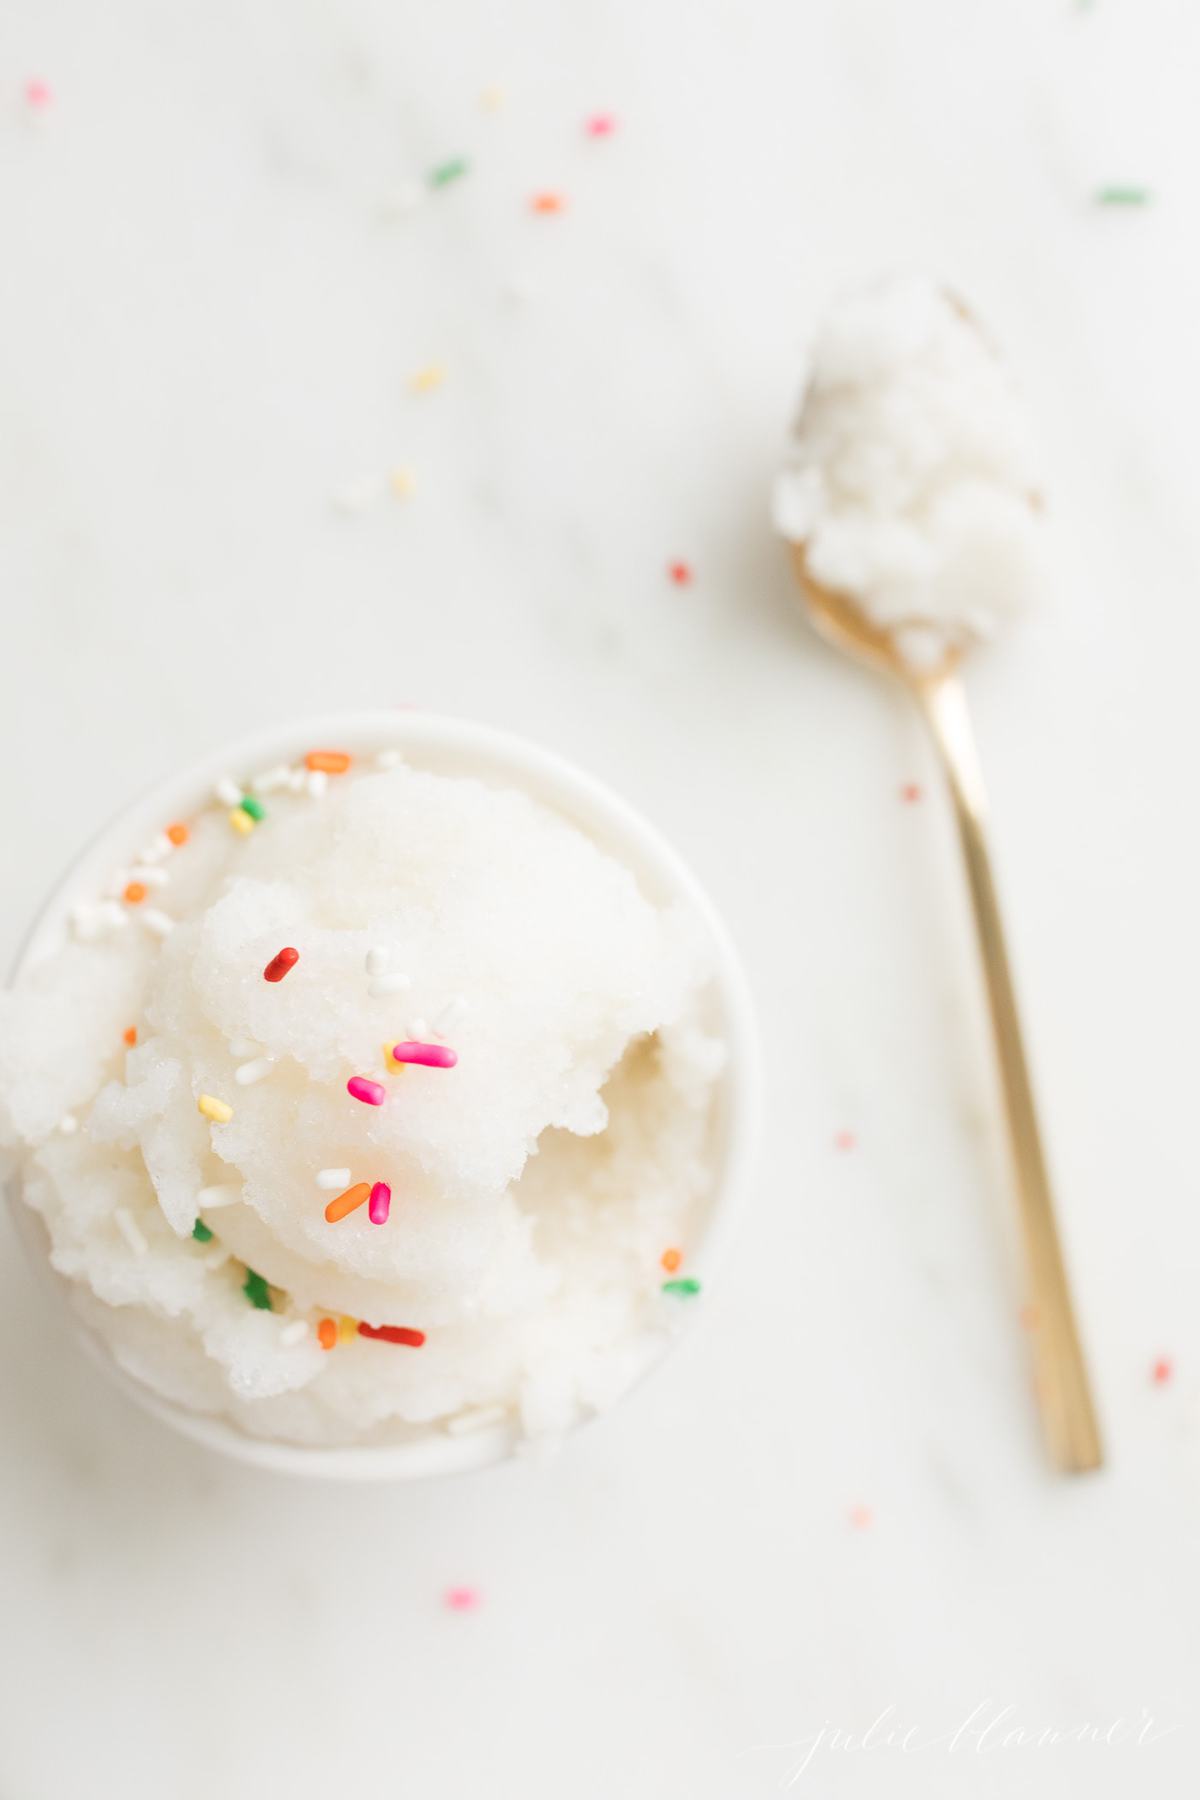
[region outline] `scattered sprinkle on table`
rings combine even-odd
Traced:
[[[693,570],[689,564],[683,561],[676,561],[668,564],[668,572],[669,578],[675,585],[682,586],[691,584],[694,578]]]
[[[543,191],[535,194],[531,201],[531,207],[534,212],[543,215],[561,214],[565,209],[566,205],[565,197],[561,194],[553,191]]]
[[[459,1612],[467,1612],[477,1610],[482,1603],[482,1596],[479,1590],[472,1587],[453,1587],[447,1590],[444,1597],[445,1604],[448,1610]]]
[[[133,905],[140,904],[147,898],[147,889],[144,883],[137,881],[129,881],[123,891],[123,897],[127,903]]]
[[[660,1261],[663,1269],[669,1274],[673,1274],[680,1268],[682,1261],[682,1252],[676,1248],[669,1248],[663,1251]]]
[[[428,180],[431,187],[436,189],[446,186],[463,177],[468,172],[469,164],[465,158],[455,157],[437,165],[429,171]]]
[[[31,78],[25,83],[24,96],[27,104],[33,109],[43,109],[50,105],[53,97],[51,88],[47,82],[40,78]]]
[[[262,1276],[248,1267],[242,1291],[252,1306],[259,1310],[273,1310],[268,1284]]]
[[[214,1235],[210,1228],[198,1217],[194,1223],[191,1235],[197,1242],[206,1243],[212,1240]]]
[[[410,497],[414,488],[414,478],[411,470],[403,466],[390,470],[388,478],[388,486],[394,498],[401,499],[406,499]]]
[[[332,1317],[325,1317],[320,1320],[317,1333],[319,1344],[323,1350],[330,1351],[335,1347],[338,1341],[338,1324]]]
[[[1152,1366],[1151,1377],[1155,1385],[1163,1386],[1169,1383],[1173,1374],[1173,1364],[1170,1358],[1164,1357],[1159,1357]]]
[[[352,762],[351,754],[343,751],[325,750],[312,750],[305,755],[305,766],[309,771],[327,774],[344,774],[350,769]]]
[[[854,1505],[849,1509],[847,1517],[852,1527],[857,1530],[866,1530],[872,1525],[874,1516],[871,1508],[860,1503]]]
[[[857,1140],[855,1133],[849,1130],[842,1129],[835,1134],[833,1142],[836,1149],[842,1152],[847,1152],[856,1148]]]
[[[276,953],[264,970],[264,979],[271,984],[281,982],[299,960],[299,950],[290,946],[285,946]]]
[[[371,1223],[377,1225],[385,1224],[389,1216],[391,1200],[391,1188],[386,1182],[378,1181],[371,1187],[368,1206],[368,1215]]]
[[[393,1044],[390,1055],[397,1064],[415,1064],[430,1067],[449,1069],[455,1067],[458,1060],[456,1052],[447,1046],[412,1040],[407,1040]]]
[[[371,1193],[371,1183],[359,1182],[348,1188],[327,1204],[324,1214],[326,1221],[332,1224],[340,1221],[368,1201]]]
[[[271,1057],[261,1057],[242,1063],[235,1071],[235,1080],[241,1086],[255,1085],[270,1075],[275,1065]]]
[[[251,795],[244,795],[240,803],[240,809],[256,823],[261,822],[266,816],[266,811],[261,802]]]
[[[1151,195],[1146,187],[1135,185],[1112,184],[1103,186],[1096,191],[1095,196],[1096,203],[1102,206],[1119,207],[1141,207],[1150,203]]]
[[[221,1100],[208,1094],[201,1094],[197,1100],[198,1111],[211,1122],[221,1124],[228,1123],[234,1116],[232,1107]]]
[[[170,843],[175,847],[181,847],[188,841],[189,830],[185,823],[175,822],[168,826],[165,834]]]
[[[127,1047],[132,1047],[136,1046],[138,1033],[136,1026],[128,1026],[123,1033],[123,1040]]]
[[[593,138],[605,138],[610,136],[616,131],[616,121],[613,115],[606,113],[598,113],[590,116],[585,122],[584,128],[587,135]]]
[[[480,97],[480,104],[483,109],[489,111],[497,111],[504,105],[506,96],[503,87],[496,85],[491,85],[482,90]]]
[[[381,1084],[363,1076],[353,1076],[347,1082],[347,1092],[354,1098],[364,1104],[378,1106],[383,1105],[388,1092]]]
[[[914,804],[920,801],[922,797],[922,790],[919,784],[912,782],[902,784],[900,791],[900,799],[907,804]]]
[[[701,1292],[701,1284],[699,1280],[694,1278],[678,1278],[662,1283],[661,1291],[665,1294],[683,1297],[693,1297]]]
[[[416,1329],[397,1326],[371,1326],[364,1321],[358,1323],[357,1332],[361,1337],[409,1347],[421,1347],[426,1341],[425,1333]]]
[[[228,822],[233,830],[243,836],[249,836],[255,828],[255,821],[242,807],[240,803],[237,807],[231,810],[228,815]]]
[[[434,391],[443,384],[446,374],[444,366],[440,364],[431,364],[418,369],[410,378],[410,386],[416,393],[426,393]]]

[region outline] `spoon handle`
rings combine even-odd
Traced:
[[[1085,1472],[1102,1466],[1103,1452],[1059,1239],[985,832],[986,801],[962,684],[955,674],[943,674],[913,682],[950,785],[969,885],[997,1055],[1029,1273],[1039,1406],[1050,1450],[1058,1466],[1066,1472]]]

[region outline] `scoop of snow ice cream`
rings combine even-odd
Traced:
[[[411,1426],[477,1406],[517,1413],[531,1430],[560,1426],[627,1386],[661,1321],[659,1254],[666,1243],[685,1242],[707,1193],[709,1116],[722,1050],[700,1023],[709,971],[707,937],[688,911],[653,905],[630,872],[571,823],[517,790],[404,767],[339,776],[319,798],[287,786],[264,802],[254,829],[232,831],[226,802],[200,813],[152,898],[175,928],[148,932],[131,904],[124,924],[69,944],[0,998],[0,1139],[18,1159],[25,1198],[46,1223],[54,1266],[72,1282],[78,1308],[126,1369],[174,1401],[228,1414],[250,1432],[313,1443],[387,1441]],[[328,1171],[392,1190],[386,1223],[362,1205],[330,1224]],[[451,1046],[456,1056],[397,1065],[389,1048],[415,1038]],[[355,1334],[358,1321],[407,1331],[400,1345]],[[357,1075],[377,1085],[383,1104],[362,1104],[346,1086]],[[290,968],[274,962],[283,946],[299,951]]]
[[[774,494],[773,517],[781,536],[804,547],[806,566],[817,584],[855,600],[875,624],[931,626],[952,638],[989,637],[1005,619],[1025,609],[1040,588],[1040,531],[1033,501],[1039,482],[1027,426],[1008,372],[973,322],[945,291],[924,279],[885,281],[844,299],[827,317],[813,344],[807,386]]]

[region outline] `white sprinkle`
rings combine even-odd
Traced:
[[[144,865],[149,864],[158,864],[170,856],[175,847],[164,832],[157,836],[139,852],[139,862]]]
[[[113,871],[104,890],[105,896],[110,899],[117,899],[121,897],[130,879],[130,872],[126,869],[122,868]]]
[[[327,773],[321,769],[308,772],[306,785],[309,796],[315,800],[323,797],[328,787],[329,778]]]
[[[307,1321],[303,1319],[296,1319],[287,1324],[280,1333],[280,1344],[285,1347],[291,1347],[301,1342],[309,1333],[309,1326]]]
[[[174,928],[174,920],[157,908],[139,908],[139,915],[143,923],[148,929],[161,938],[167,937]]]
[[[323,1190],[343,1190],[350,1185],[351,1172],[350,1168],[329,1168],[318,1171],[316,1178],[316,1185]]]
[[[261,794],[268,794],[290,785],[292,770],[288,764],[279,764],[252,778],[250,785],[254,792]]]
[[[81,903],[74,906],[71,911],[71,923],[76,937],[81,941],[92,941],[102,934],[104,927],[103,916],[99,907],[93,903]]]
[[[101,903],[99,910],[105,927],[109,929],[121,929],[128,926],[130,917],[129,909],[114,900],[109,900]]]
[[[508,1417],[507,1408],[497,1404],[470,1409],[462,1412],[447,1421],[446,1430],[450,1435],[457,1436],[485,1429],[503,1422]]]
[[[218,1184],[201,1188],[196,1196],[196,1207],[199,1212],[215,1210],[239,1202],[242,1196],[242,1188],[236,1184]]]
[[[390,950],[385,946],[374,946],[368,950],[365,959],[365,970],[368,975],[373,976],[384,974],[390,960]]]
[[[387,997],[406,991],[411,985],[411,980],[408,975],[399,972],[381,975],[369,983],[368,992],[370,997],[375,998]]]
[[[113,1216],[118,1228],[130,1249],[139,1257],[145,1255],[148,1249],[147,1241],[132,1215],[124,1206],[116,1206]]]
[[[244,796],[242,788],[229,777],[225,776],[218,780],[214,788],[215,797],[220,804],[231,808],[239,806]]]
[[[382,770],[389,770],[399,765],[402,760],[402,754],[398,749],[390,748],[379,752],[376,758],[376,766]]]
[[[240,1065],[235,1071],[235,1079],[239,1085],[247,1086],[257,1083],[270,1074],[274,1066],[273,1059],[264,1057]]]
[[[76,1116],[68,1112],[61,1116],[58,1125],[59,1131],[64,1135],[73,1135],[78,1129],[79,1122]]]
[[[228,1041],[227,1046],[230,1055],[239,1060],[262,1055],[262,1047],[257,1041],[246,1038],[236,1038]]]
[[[430,1033],[429,1023],[423,1018],[411,1020],[410,1029],[411,1038],[417,1040],[427,1040]]]
[[[299,793],[306,791],[308,772],[305,766],[301,765],[292,769],[289,774],[288,786],[292,792]]]
[[[160,888],[166,886],[170,879],[168,872],[160,866],[140,864],[130,870],[130,879],[141,882],[146,887]]]

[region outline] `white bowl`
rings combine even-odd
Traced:
[[[394,746],[417,767],[466,774],[524,790],[570,819],[635,872],[647,895],[659,902],[681,899],[705,922],[714,944],[713,1025],[729,1049],[716,1100],[712,1196],[689,1262],[709,1288],[732,1222],[756,1135],[759,1100],[757,1040],[748,993],[736,953],[715,909],[694,876],[658,832],[614,793],[554,754],[518,737],[464,720],[406,710],[327,715],[257,734],[206,758],[156,787],[120,814],[93,839],[47,899],[19,955],[13,977],[58,949],[68,932],[71,907],[102,892],[114,869],[134,860],[136,850],[174,817],[186,816],[209,798],[215,781],[297,759],[313,744],[331,743],[363,755]],[[252,1437],[224,1418],[192,1411],[153,1393],[119,1369],[105,1342],[83,1324],[66,1302],[68,1286],[50,1267],[43,1221],[13,1194],[18,1231],[37,1270],[48,1278],[74,1328],[101,1367],[142,1408],[197,1442],[245,1463],[290,1474],[357,1479],[399,1479],[479,1468],[510,1454],[517,1436],[507,1424],[456,1437],[434,1426],[396,1444],[315,1448]],[[643,1374],[662,1357],[648,1356]]]

